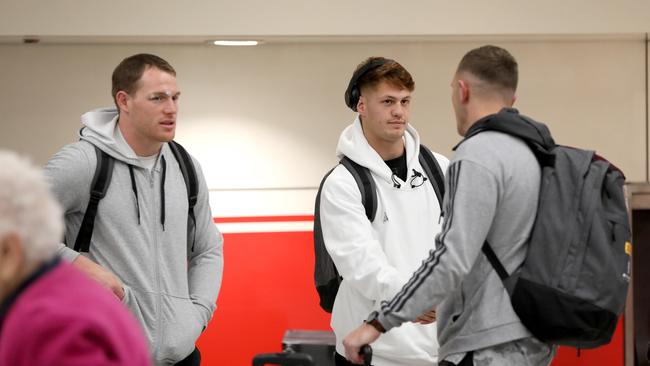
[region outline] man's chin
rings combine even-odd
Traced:
[[[391,133],[388,133],[386,136],[386,140],[391,142],[395,142],[403,139],[404,135],[404,131],[399,131],[401,132],[395,131],[391,131]]]
[[[157,140],[158,142],[162,143],[166,143],[171,142],[174,138],[176,136],[172,135],[167,135],[163,136],[159,136]]]
[[[406,125],[402,125],[402,127],[398,128],[394,128],[389,131],[389,135],[394,136],[400,137],[401,139],[405,133],[406,129]]]

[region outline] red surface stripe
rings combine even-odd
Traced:
[[[235,217],[224,217],[214,218],[214,223],[248,223],[271,222],[285,222],[308,221],[313,221],[314,217],[313,215],[295,215],[293,216],[257,216]]]

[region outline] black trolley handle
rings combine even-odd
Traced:
[[[364,364],[364,366],[371,366],[372,354],[372,349],[370,345],[366,344],[361,347],[360,354],[363,358]]]

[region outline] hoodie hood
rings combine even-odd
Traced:
[[[339,159],[345,156],[362,166],[366,167],[379,178],[384,180],[392,184],[392,172],[381,157],[369,144],[363,132],[362,125],[358,114],[353,123],[344,129],[340,137],[336,150],[336,154]],[[407,161],[407,169],[410,172],[418,162],[420,143],[420,139],[416,130],[408,123],[404,135],[405,146]],[[402,185],[403,188],[409,185]]]
[[[84,126],[79,133],[81,140],[87,141],[114,158],[127,164],[140,167],[143,167],[141,162],[137,155],[125,140],[118,126],[118,120],[119,114],[117,108],[113,107],[95,109],[85,113],[81,117],[81,122]]]
[[[535,121],[528,117],[519,114],[518,110],[513,108],[503,108],[498,113],[485,116],[474,123],[467,132],[465,138],[453,149],[455,150],[462,142],[478,133],[487,130],[494,130],[507,133],[523,139],[523,140],[532,142],[547,151],[556,146],[548,128],[545,124]]]

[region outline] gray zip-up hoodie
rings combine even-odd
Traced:
[[[522,264],[527,252],[527,242],[535,217],[538,201],[541,170],[533,153],[522,140],[500,132],[486,131],[465,140],[458,148],[446,175],[443,230],[436,238],[436,248],[400,292],[389,302],[384,303],[377,319],[387,330],[415,318],[433,305],[437,305],[438,321],[439,359],[444,360],[447,356],[480,349],[531,336],[512,309],[509,296],[501,280],[481,250],[486,239],[508,272],[512,273]],[[489,117],[500,118],[500,113]]]
[[[120,133],[117,122],[118,116],[115,107],[91,111],[82,116],[83,128],[80,132],[80,141],[66,146],[49,161],[44,171],[54,193],[64,208],[66,225],[66,243],[73,247],[89,198],[89,192],[96,165],[96,155],[93,145],[116,159],[111,180],[105,197],[100,201],[97,214],[88,257],[113,273],[124,283],[124,303],[141,323],[149,340],[152,353],[157,365],[169,365],[180,361],[193,351],[195,342],[213,314],[220,287],[223,268],[223,240],[214,223],[209,204],[207,187],[199,163],[194,159],[199,185],[198,201],[195,207],[196,233],[193,251],[187,237],[188,215],[187,191],[179,166],[168,145],[164,144],[153,170],[146,169]],[[68,260],[72,260],[80,254],[62,244],[59,254]],[[133,167],[134,183],[130,178],[129,165]]]

